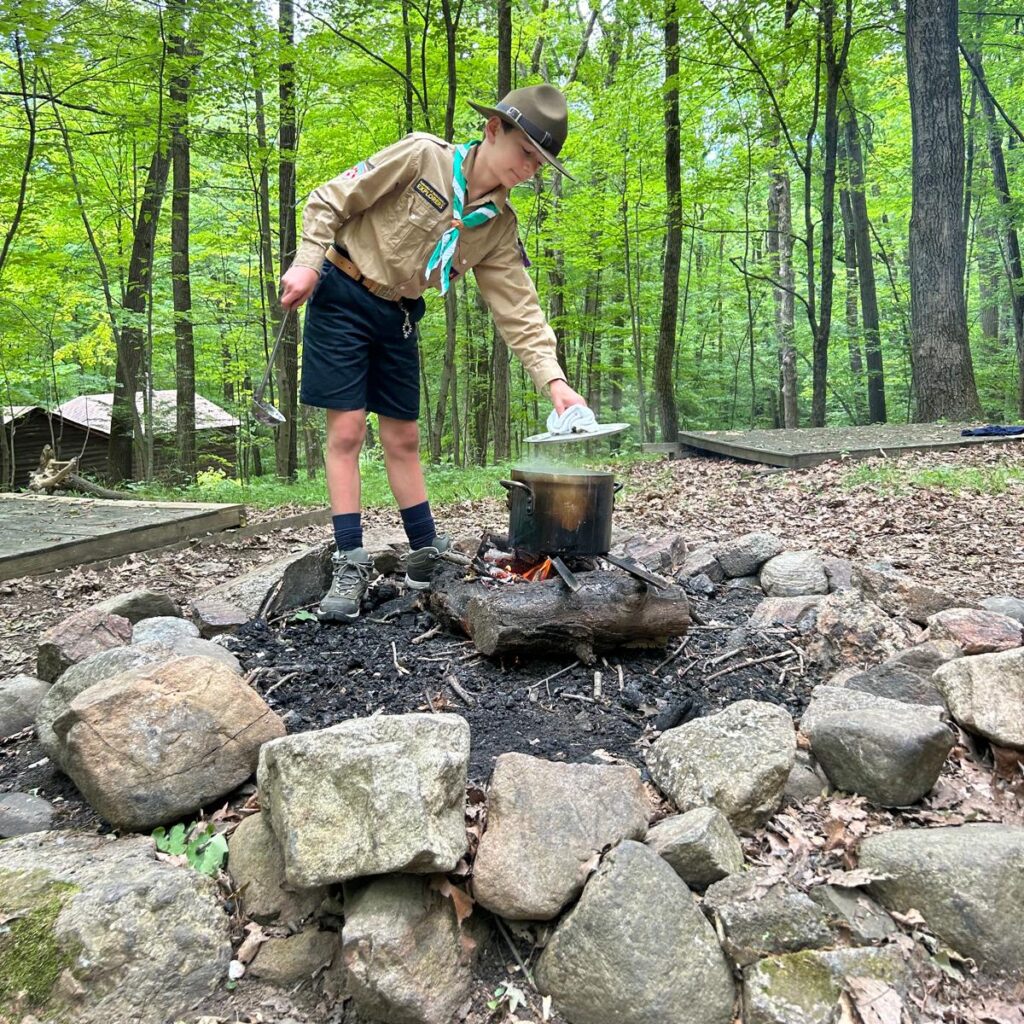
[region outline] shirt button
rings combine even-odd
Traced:
[[[466,262],[468,262],[464,259],[461,260],[462,265],[466,265]]]

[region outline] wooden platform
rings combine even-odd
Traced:
[[[178,503],[131,501],[108,501],[86,498],[4,493],[0,497],[0,580],[39,573],[162,546],[195,536],[240,527],[244,522],[244,506],[239,504]]]
[[[879,425],[847,427],[804,428],[793,430],[679,432],[680,450],[720,454],[743,460],[788,468],[807,468],[829,460],[842,458],[859,459],[877,456],[891,457],[917,451],[941,451],[985,443],[1024,443],[1024,435],[1010,436],[961,437],[960,430],[980,424],[885,424]]]

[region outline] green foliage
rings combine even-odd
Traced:
[[[155,829],[152,835],[158,850],[173,856],[184,856],[193,869],[203,874],[215,876],[224,864],[227,856],[227,842],[223,834],[217,832],[213,823],[192,822],[187,826],[181,823],[176,824],[168,831],[162,826]]]
[[[246,408],[271,343],[259,224],[261,178],[275,233],[278,220],[280,42],[270,8],[249,4],[190,4],[184,31],[196,53],[183,59],[165,44],[177,14],[128,0],[85,0],[70,11],[53,0],[30,0],[0,20],[0,226],[20,221],[0,271],[0,399],[53,406],[77,393],[111,390],[116,362],[114,334],[131,323],[144,331],[142,366],[158,389],[177,380],[170,256],[170,185],[158,223],[150,311],[126,313],[122,301],[149,162],[167,145],[171,120],[186,115],[191,150],[190,267],[198,390],[242,417],[246,460],[272,461],[272,436],[250,430]],[[809,410],[811,331],[802,300],[820,300],[823,123],[814,96],[821,7],[797,5],[788,24],[776,5],[713,5],[680,2],[680,67],[683,254],[672,383],[682,424],[695,429],[777,425],[778,369],[773,258],[766,244],[771,174],[785,171],[792,187],[798,397],[804,424]],[[534,282],[563,344],[567,375],[607,419],[629,419],[637,441],[654,439],[653,366],[662,305],[665,226],[663,8],[632,0],[613,0],[601,9],[583,56],[580,13],[572,4],[519,3],[513,11],[518,86],[548,78],[567,87],[572,126],[565,154],[575,178],[553,192],[551,171],[513,193]],[[293,52],[301,128],[296,157],[299,197],[405,133],[406,45],[401,8],[342,1],[303,21]],[[898,20],[888,4],[870,0],[855,6],[845,97],[851,97],[861,126],[890,420],[906,419],[910,411],[908,247],[911,143],[906,71]],[[980,103],[966,124],[977,153],[970,180],[968,314],[978,384],[986,417],[1016,418],[1017,370],[1004,260],[1006,216],[1021,221],[1021,148],[1004,145],[1012,196],[1003,204],[993,190]],[[496,77],[496,7],[469,0],[455,36],[456,77],[449,84],[447,42],[440,19],[410,5],[412,129],[444,133],[451,84],[455,139],[478,137],[481,121],[465,101],[493,97]],[[493,459],[491,326],[471,278],[460,283],[455,376],[440,428],[441,459],[457,467]],[[855,301],[847,323],[843,305],[859,295],[844,273],[842,220],[837,219],[834,312],[829,351],[828,422],[863,419],[864,376],[854,368],[867,343]],[[990,89],[1014,124],[1023,118],[1014,19],[983,10],[962,29],[983,52]],[[509,400],[513,455],[543,423],[548,407],[513,361]],[[432,430],[446,343],[443,305],[431,296],[420,343]],[[182,72],[191,78],[186,109],[171,104],[166,84]],[[227,483],[201,479],[195,494],[223,495]],[[849,186],[849,168],[840,160],[838,188]],[[274,237],[271,278],[280,274]],[[22,97],[21,72],[33,97]]]
[[[845,477],[843,483],[848,488],[869,486],[884,494],[900,494],[911,488],[946,490],[956,494],[966,491],[975,493],[995,495],[1004,493],[1009,489],[1020,489],[1024,484],[1024,469],[1013,467],[942,467],[919,469],[897,466],[870,467],[862,464],[851,470]]]

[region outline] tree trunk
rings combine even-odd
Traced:
[[[170,151],[161,130],[149,168],[137,217],[122,306],[130,319],[120,331],[111,416],[111,431],[108,444],[108,477],[111,484],[133,478],[133,451],[142,445],[142,432],[136,404],[139,371],[142,360],[144,340],[143,321],[147,311],[156,231],[170,165]]]
[[[850,370],[854,391],[854,406],[857,412],[856,423],[863,423],[866,404],[863,383],[863,364],[859,336],[859,311],[858,292],[859,288],[856,255],[856,247],[850,191],[844,187],[840,192],[840,206],[844,232],[844,254],[846,273],[846,319]]]
[[[506,461],[511,457],[509,352],[495,327],[491,332],[491,424],[493,435],[493,458],[495,463]],[[512,88],[512,11],[511,0],[498,0],[497,23],[497,97],[504,97]]]
[[[174,0],[168,7],[177,22],[171,42],[178,68],[170,79],[169,88],[172,111],[172,137],[171,146],[173,170],[171,224],[172,270],[176,374],[176,428],[179,472],[184,480],[194,479],[197,471],[196,438],[195,355],[192,316],[189,240],[190,208],[190,145],[188,133],[188,112],[190,77],[186,62],[185,21],[188,13],[183,0]]]
[[[777,263],[775,275],[779,285],[773,289],[781,400],[781,424],[787,429],[799,428],[799,412],[797,398],[797,374],[796,369],[794,299],[795,289],[795,274],[793,260],[791,185],[788,172],[782,168],[773,172],[769,193],[769,250],[776,255]]]
[[[999,201],[999,217],[1003,238],[1005,269],[1008,281],[1018,372],[1018,414],[1024,418],[1024,286],[1020,243],[1014,217],[1001,136],[991,95],[985,80],[980,49],[975,56],[975,72],[981,84],[981,102],[987,126],[988,146],[994,186]]]
[[[883,423],[887,421],[884,372],[881,349],[878,304],[865,190],[864,158],[860,140],[860,133],[853,104],[848,102],[846,110],[845,138],[850,182],[850,209],[855,243],[867,368],[868,417],[871,423]]]
[[[280,268],[282,276],[290,268],[297,245],[295,212],[296,198],[295,158],[297,143],[297,124],[294,93],[295,82],[294,63],[294,14],[292,0],[280,0],[278,29],[281,56],[279,64],[280,154],[278,177]],[[276,437],[275,462],[277,475],[284,479],[294,479],[297,473],[297,450],[298,416],[297,387],[298,378],[297,351],[298,346],[297,317],[289,319],[279,352],[278,382],[278,407],[287,420],[277,428]]]
[[[908,0],[906,16],[906,52],[912,128],[912,206],[909,239],[913,365],[914,417],[917,422],[974,420],[981,415],[969,346],[963,288],[966,252],[962,216],[964,153],[961,83],[958,56],[958,10],[956,0]]]
[[[664,443],[678,439],[678,418],[675,400],[673,367],[678,316],[679,286],[682,238],[682,216],[680,162],[680,118],[678,80],[679,68],[679,20],[676,0],[666,0],[664,31],[665,57],[665,93],[664,120],[666,136],[665,151],[665,170],[667,217],[663,269],[663,285],[659,336],[655,358],[653,385],[656,397],[660,430]]]
[[[835,0],[824,0],[821,13],[826,71],[822,197],[821,204],[820,300],[818,318],[813,341],[812,426],[825,426],[828,351],[833,303],[835,191],[839,120],[838,115],[838,94],[846,64],[851,32],[851,0],[847,0],[842,39],[837,47],[835,36]]]

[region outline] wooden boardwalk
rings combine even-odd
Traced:
[[[829,460],[842,458],[859,459],[877,456],[891,457],[917,451],[941,451],[985,443],[1024,443],[1024,435],[1009,436],[961,437],[961,430],[978,424],[881,424],[872,426],[805,428],[790,430],[775,430],[679,432],[680,453],[714,453],[754,462],[794,469],[811,467]]]
[[[119,501],[0,492],[0,581],[158,547],[199,535],[240,527],[244,522],[244,505],[223,504]]]

